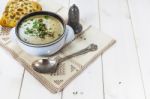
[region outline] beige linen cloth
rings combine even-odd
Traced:
[[[8,28],[0,27],[0,45],[11,53],[14,58],[15,59],[20,62],[22,66],[24,66],[26,70],[32,74],[35,78],[49,90],[53,93],[59,92],[60,91],[74,79],[90,64],[109,47],[114,44],[115,40],[103,33],[101,33],[96,29],[93,27],[82,22],[83,28],[83,32],[76,36],[75,40],[70,43],[71,44],[66,45],[63,49],[53,56],[54,57],[63,57],[67,55],[77,51],[86,47],[90,44],[93,43],[98,45],[98,50],[94,52],[87,53],[87,54],[76,57],[66,61],[60,64],[59,68],[56,73],[52,74],[41,74],[34,71],[31,66],[32,62],[38,59],[43,57],[38,57],[32,56],[23,51],[17,44],[12,41],[11,40],[10,29]],[[53,2],[45,2],[48,0],[41,0],[38,2],[42,5],[43,9],[48,11],[55,12],[62,16],[66,21],[67,19],[67,17],[68,9],[65,8],[60,5]]]

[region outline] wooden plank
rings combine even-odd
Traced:
[[[22,79],[23,69],[24,68],[20,67],[19,63],[14,60],[9,53],[6,52],[8,51],[3,50],[5,49],[0,48],[0,94],[1,92],[0,97],[7,99],[17,99],[19,95],[20,88]]]
[[[145,95],[146,99],[149,99],[150,97],[150,85],[149,87],[150,81],[150,77],[149,79],[150,71],[150,66],[149,68],[150,64],[149,60],[150,54],[150,43],[149,45],[150,39],[150,32],[149,34],[150,30],[150,15],[149,11],[150,7],[150,1],[148,0],[127,0],[129,5],[129,10],[131,15],[132,23],[131,21],[134,33],[133,35],[135,36],[135,41],[137,50],[139,59],[139,65],[141,69],[142,77],[144,84],[145,91]]]
[[[103,62],[104,82],[105,82],[104,87],[105,99],[145,99],[144,93],[143,82],[142,84],[141,74],[138,62],[138,58],[137,56],[132,27],[130,16],[128,10],[128,6],[126,0],[100,0],[99,5],[100,3],[100,17],[101,23],[100,21],[101,26],[101,30],[107,33],[116,38],[117,42],[113,48],[103,55]]]
[[[69,0],[54,0],[55,2],[67,8],[69,7]]]
[[[94,96],[94,99],[103,99],[103,90],[102,77],[101,58],[99,58],[93,63],[79,76],[70,84],[64,89],[63,94],[63,99],[93,99]],[[99,24],[98,7],[98,0],[93,0],[91,3],[91,0],[70,0],[70,6],[74,3],[79,7],[81,16],[81,20],[82,20],[86,23],[95,27],[98,29],[99,29]]]
[[[41,84],[31,75],[26,71],[24,75],[24,79],[23,81],[22,88],[21,92],[20,97],[19,99],[51,99],[49,98],[54,99],[61,99],[62,95],[62,94],[61,92],[56,94],[53,94],[51,93]],[[50,3],[52,2],[48,1],[50,2],[45,1],[45,2],[47,5],[51,5]],[[61,0],[62,1],[60,2],[64,1],[64,5],[67,1],[68,0]],[[55,0],[58,2],[61,1],[59,0]],[[39,2],[41,1],[43,0],[39,0]]]
[[[17,99],[19,95],[20,88],[22,79],[23,69],[24,68],[20,67],[19,63],[14,60],[9,53],[0,47],[0,94],[1,92],[0,96],[1,98],[10,99]],[[4,12],[5,6],[8,0],[0,0],[0,15],[1,17],[3,10]]]
[[[22,89],[21,91],[20,98],[18,99],[61,99],[61,93],[53,94],[48,91],[45,87],[32,76],[31,77],[31,73],[30,75],[26,70],[24,77],[24,80],[22,85]]]

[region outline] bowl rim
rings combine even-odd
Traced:
[[[15,34],[19,41],[24,44],[31,47],[45,47],[50,46],[57,43],[58,42],[65,36],[66,25],[63,18],[59,15],[56,13],[48,11],[35,11],[37,12],[33,12],[26,15],[21,18],[18,22],[15,29]],[[43,44],[33,44],[25,41],[21,39],[19,35],[18,36],[19,32],[19,29],[23,21],[31,17],[36,16],[37,15],[47,15],[52,16],[58,19],[62,24],[63,26],[63,30],[64,28],[62,35],[58,38],[55,40],[51,42]]]

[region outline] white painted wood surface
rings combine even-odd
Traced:
[[[104,88],[105,94],[105,98],[108,99],[143,99],[145,98],[144,93],[143,83],[141,78],[141,74],[138,62],[137,52],[136,49],[132,27],[129,10],[128,8],[127,1],[125,0],[113,0],[113,2],[110,1],[112,0],[100,0],[100,7],[101,23],[100,21],[102,31],[108,33],[112,36],[116,38],[117,42],[113,48],[104,54],[102,59],[103,59],[104,82],[105,90]]]
[[[7,52],[0,48],[0,99],[94,99],[150,99],[150,77],[149,79],[150,72],[150,64],[149,60],[150,54],[149,49],[150,51],[150,32],[150,16],[149,12],[150,6],[150,0],[54,0],[57,2],[67,7],[67,8],[74,3],[78,5],[80,9],[81,13],[81,19],[91,25],[117,39],[117,43],[100,57],[92,64],[78,77],[61,92],[56,94],[52,94],[46,89],[34,78],[26,71],[21,67],[19,63],[14,60]],[[7,0],[0,0],[0,13],[1,13]],[[50,0],[47,1],[50,2]]]
[[[149,14],[150,6],[150,1],[148,0],[128,0],[129,10],[131,15],[132,25],[132,30],[134,33],[134,38],[138,54],[139,62],[139,64],[141,68],[142,78],[144,83],[145,93],[146,99],[149,99],[150,97],[150,76],[149,78],[150,72],[150,43],[149,45],[150,39],[150,12]]]
[[[18,99],[20,91],[22,80],[23,73],[24,69],[21,67],[19,63],[15,61],[9,53],[0,47],[0,98],[3,99]],[[7,2],[7,0],[0,0],[0,16],[3,14],[1,14],[4,9],[5,6]]]

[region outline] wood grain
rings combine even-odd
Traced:
[[[20,91],[21,81],[22,81],[23,69],[24,68],[20,67],[20,64],[14,60],[10,54],[1,47],[0,48],[0,98],[7,99],[17,99],[19,95]],[[2,13],[8,0],[0,0],[0,15],[2,15]]]
[[[128,4],[127,4],[126,0],[113,0],[113,3],[112,0],[100,0],[100,17],[101,23],[100,21],[101,26],[101,30],[115,37],[117,41],[116,45],[113,48],[103,55],[103,61],[104,81],[104,87],[105,98],[108,99],[145,99],[143,84],[141,77],[142,74],[141,74],[138,62],[138,59],[135,45],[131,22],[130,15],[128,8]]]
[[[128,1],[130,16],[131,16],[131,20],[133,35],[136,37],[134,37],[137,50],[139,62],[139,66],[141,69],[141,74],[142,72],[141,78],[143,81],[143,88],[145,88],[144,93],[145,91],[145,99],[149,99],[150,97],[150,85],[149,87],[150,81],[150,77],[149,79],[150,71],[150,66],[149,68],[150,64],[149,60],[150,54],[150,43],[149,45],[150,39],[150,15],[149,11],[150,7],[150,1],[148,0],[126,0]]]

